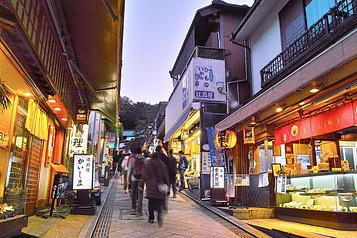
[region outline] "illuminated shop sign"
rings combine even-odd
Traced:
[[[74,190],[87,189],[92,189],[93,187],[93,181],[94,175],[93,177],[94,163],[94,156],[92,155],[88,155],[84,154],[82,155],[74,155],[73,174],[73,188]]]

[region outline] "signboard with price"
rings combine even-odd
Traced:
[[[76,190],[84,189],[88,190],[89,189],[93,189],[94,171],[94,157],[93,155],[83,154],[76,154],[74,155],[73,172],[73,189]]]

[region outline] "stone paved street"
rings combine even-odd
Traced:
[[[144,217],[138,217],[133,213],[130,212],[130,199],[129,195],[124,193],[121,186],[112,192],[116,192],[115,204],[110,226],[109,237],[133,238],[138,237],[219,237],[238,237],[224,226],[198,209],[190,202],[188,202],[178,195],[176,199],[170,198],[169,201],[169,211],[167,215],[165,215],[163,227],[158,227],[157,221],[153,224],[148,223],[147,200],[144,199]]]

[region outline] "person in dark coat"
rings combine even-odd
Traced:
[[[149,218],[148,222],[154,223],[154,211],[157,211],[158,215],[157,217],[159,226],[163,226],[163,210],[164,200],[168,191],[160,191],[159,185],[166,185],[168,188],[169,182],[168,175],[165,164],[159,159],[159,155],[156,151],[148,162],[146,166],[139,182],[139,190],[143,190],[145,183],[146,185],[146,198],[149,200],[148,203]]]
[[[176,179],[177,167],[177,163],[176,159],[173,155],[173,150],[171,149],[169,150],[168,161],[168,171],[170,186],[171,188],[172,186],[173,194],[173,198],[176,198]],[[169,190],[168,195],[170,194],[170,187]]]
[[[155,149],[156,152],[154,153],[157,153],[159,159],[165,164],[167,172],[168,172],[169,178],[169,183],[170,181],[170,166],[168,157],[166,152],[161,145],[158,145]],[[168,211],[168,200],[166,196],[164,200],[163,210],[166,214]],[[170,190],[170,188],[169,187],[168,194]]]

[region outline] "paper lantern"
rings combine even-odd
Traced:
[[[237,138],[235,133],[234,131],[226,130],[224,131],[218,132],[216,135],[215,142],[216,140],[216,145],[220,148],[226,148],[230,149],[234,147],[235,146],[237,142]]]

